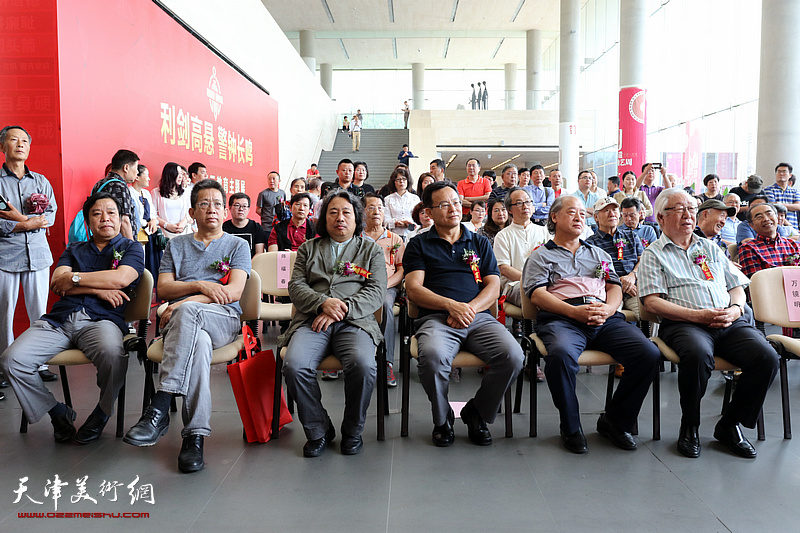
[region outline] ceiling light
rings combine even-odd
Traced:
[[[388,0],[389,18],[390,22],[394,23],[395,22],[393,4],[393,0]]]
[[[335,21],[329,6],[326,0],[321,0],[324,9],[330,22],[335,24]]]
[[[450,20],[451,22],[455,22],[456,14],[458,6],[459,0],[453,0],[453,6]]]
[[[519,4],[516,9],[510,20],[510,22],[514,23],[525,2],[525,0],[520,0]]]
[[[520,155],[522,154],[516,154],[516,155],[498,164],[491,168],[493,171],[502,166],[522,156]]]
[[[505,39],[506,38],[502,38],[498,43],[498,44],[492,56],[492,59],[494,59],[503,43]]]
[[[343,52],[345,57],[349,60],[350,58],[342,39],[340,37],[338,40]]]
[[[394,59],[398,59],[397,50],[397,43],[396,38],[392,38],[392,45],[393,55]]]
[[[455,154],[453,154],[449,159],[445,165],[446,168],[456,159],[457,155]]]
[[[442,58],[445,59],[446,59],[449,47],[450,42],[450,38],[448,37],[445,42],[444,50]]]

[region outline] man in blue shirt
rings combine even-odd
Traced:
[[[593,216],[595,202],[601,197],[596,193],[591,192],[590,187],[592,180],[591,172],[587,170],[579,172],[578,181],[578,189],[571,195],[579,198],[584,206],[586,217],[585,224],[592,227],[595,223]]]
[[[404,144],[397,158],[401,164],[408,166],[410,158],[416,158],[413,154],[409,149],[409,144]]]
[[[451,362],[459,350],[470,351],[485,361],[489,367],[477,392],[461,411],[461,418],[468,427],[469,438],[475,445],[488,446],[493,440],[486,424],[494,421],[505,392],[522,368],[524,355],[509,331],[490,314],[489,309],[498,301],[500,285],[498,267],[488,239],[471,232],[461,224],[461,204],[456,188],[450,183],[436,182],[424,188],[423,203],[434,223],[430,231],[413,238],[407,246],[403,260],[408,297],[420,307],[417,334],[419,354],[418,369],[420,380],[432,404],[434,428],[432,435],[434,444],[441,447],[450,446],[454,441],[453,421],[454,415],[447,398]]]
[[[642,203],[639,199],[632,197],[626,197],[621,204],[621,210],[623,222],[625,226],[633,231],[641,239],[642,244],[645,248],[657,239],[658,235],[654,227],[642,221],[642,214],[644,207]]]
[[[124,311],[144,269],[143,246],[120,235],[121,205],[109,192],[99,192],[92,195],[83,206],[84,217],[92,233],[91,240],[70,245],[62,255],[52,276],[50,289],[62,298],[14,342],[2,355],[0,364],[7,375],[28,421],[35,424],[46,412],[50,415],[56,442],[63,443],[75,439],[78,443],[86,444],[99,438],[111,414],[126,374],[128,361],[123,346],[123,336],[128,329],[124,319]],[[77,434],[73,423],[76,415],[72,408],[57,401],[36,373],[38,367],[62,351],[75,348],[80,349],[97,368],[97,382],[100,388],[100,400]]]
[[[545,175],[544,168],[540,165],[536,165],[531,168],[531,181],[529,186],[524,188],[530,195],[533,202],[534,211],[532,216],[532,220],[541,225],[545,225],[550,207],[555,199],[555,195],[552,189],[543,185]]]

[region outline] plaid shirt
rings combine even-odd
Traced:
[[[754,239],[739,246],[739,262],[742,266],[745,274],[749,277],[760,270],[783,266],[791,266],[795,264],[789,257],[796,254],[800,260],[800,244],[796,241],[778,235],[775,239],[770,239],[758,234]]]

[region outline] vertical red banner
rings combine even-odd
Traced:
[[[638,175],[641,171],[641,167],[646,161],[646,90],[636,87],[620,88],[619,95],[619,120],[618,143],[618,175],[622,176],[629,169]]]

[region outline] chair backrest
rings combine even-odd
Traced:
[[[419,317],[419,308],[411,299],[407,297],[407,313],[410,318],[415,319]],[[498,313],[498,303],[496,299],[489,309],[492,316],[496,318]]]
[[[150,317],[151,305],[154,283],[153,277],[149,271],[145,269],[140,277],[139,282],[136,287],[134,296],[128,304],[125,310],[125,318],[126,322],[132,322],[140,320],[146,320]]]
[[[738,246],[736,243],[732,243],[727,245],[727,247],[729,255],[732,261],[737,262],[738,262]]]
[[[800,270],[800,267],[778,267],[759,271],[751,277],[750,292],[754,318],[759,321],[786,328],[800,328],[800,321],[793,321],[789,320],[788,312],[783,279],[783,271],[788,270]]]
[[[242,309],[242,313],[241,317],[242,321],[258,320],[260,317],[260,309],[262,289],[262,285],[261,278],[257,272],[251,269],[250,277],[247,280],[239,302]]]
[[[639,307],[640,317],[642,321],[650,322],[651,324],[660,323],[661,320],[660,317],[652,313],[645,308],[643,304],[641,299],[639,299]]]
[[[278,270],[278,256],[282,253],[289,253],[288,277],[291,277],[297,253],[293,251],[291,252],[268,252],[256,255],[252,261],[252,270],[256,271],[261,278],[261,293],[273,296],[289,296],[288,288],[277,288]]]

